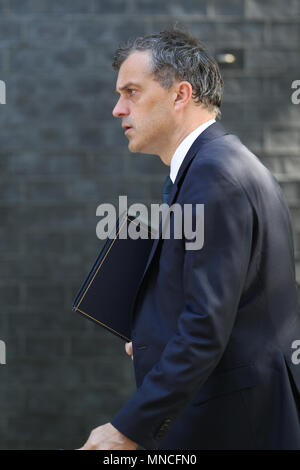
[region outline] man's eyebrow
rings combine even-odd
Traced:
[[[141,86],[136,83],[132,82],[129,82],[127,83],[123,86],[118,89],[116,89],[117,94],[118,92],[123,90],[131,86],[139,87]]]

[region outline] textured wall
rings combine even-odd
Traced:
[[[234,50],[239,58],[237,67],[223,70],[225,87],[222,124],[238,135],[263,161],[279,179],[290,203],[295,233],[296,256],[300,250],[300,133],[300,105],[291,104],[291,82],[299,78],[300,0],[209,0],[123,0],[0,0],[0,79],[7,83],[6,105],[0,105],[0,297],[1,301],[0,339],[6,341],[7,365],[0,365],[0,449],[74,448],[82,445],[92,428],[109,420],[135,389],[132,362],[125,354],[123,342],[71,311],[73,296],[103,243],[96,238],[96,207],[103,202],[117,202],[118,195],[127,194],[129,202],[159,202],[162,183],[167,172],[158,157],[130,154],[119,123],[110,115],[116,99],[114,91],[116,77],[110,66],[112,55],[119,42],[133,36],[159,30],[178,21],[206,43],[213,53]],[[296,269],[300,280],[300,258]]]

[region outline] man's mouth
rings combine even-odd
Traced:
[[[125,130],[124,134],[126,135],[132,128],[133,127],[129,126],[125,125],[126,126],[122,126]]]

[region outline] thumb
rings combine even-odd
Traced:
[[[127,354],[130,355],[134,354],[133,353],[132,346],[132,342],[127,342],[125,345],[125,349]]]

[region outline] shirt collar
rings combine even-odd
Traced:
[[[177,148],[171,160],[170,169],[170,177],[173,183],[174,183],[180,167],[188,151],[193,143],[200,134],[208,127],[216,121],[214,118],[202,124],[194,130],[187,136],[184,139]]]

